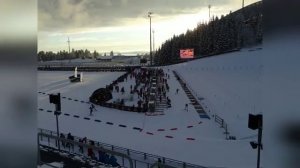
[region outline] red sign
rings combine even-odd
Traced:
[[[194,58],[194,49],[180,49],[180,58],[183,59],[187,59]]]

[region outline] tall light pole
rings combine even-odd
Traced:
[[[244,0],[242,0],[242,8],[244,8]]]
[[[156,31],[152,30],[153,36],[153,50],[155,53],[155,32]]]
[[[209,13],[209,19],[208,19],[210,23],[210,13],[211,5],[208,5]]]
[[[151,33],[152,35],[151,28],[151,18],[152,12],[148,12],[148,16],[150,20],[150,64],[152,67],[152,40]]]
[[[70,40],[68,36],[68,42],[67,40],[69,52],[69,62],[71,62],[71,58],[70,49]]]

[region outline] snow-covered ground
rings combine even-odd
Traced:
[[[44,165],[40,165],[36,168],[51,168],[55,167],[59,168],[63,168],[63,163],[55,162],[51,163],[48,164],[50,165],[42,164]]]
[[[282,131],[287,131],[282,127],[287,124],[299,124],[299,86],[300,82],[299,73],[299,64],[300,60],[299,53],[299,28],[296,33],[283,37],[267,38],[262,50],[257,47],[240,51],[202,59],[176,65],[164,67],[165,71],[169,70],[171,77],[169,82],[171,91],[168,95],[172,102],[172,108],[165,111],[165,115],[161,116],[146,117],[142,114],[126,112],[99,107],[92,118],[117,123],[109,126],[105,122],[99,123],[81,119],[88,114],[89,104],[76,102],[63,99],[62,111],[82,116],[78,118],[63,115],[59,117],[61,131],[70,132],[77,136],[86,136],[91,139],[170,158],[200,165],[220,167],[237,168],[256,167],[256,150],[253,150],[249,144],[250,140],[256,139],[256,132],[247,128],[248,118],[248,113],[262,113],[264,117],[262,162],[263,167],[270,167],[274,168],[289,167],[297,168],[299,160],[299,148],[282,142]],[[85,79],[84,83],[69,84],[66,79],[72,72],[38,72],[38,79],[39,91],[43,91],[48,93],[61,92],[63,96],[71,97],[87,101],[92,91],[109,83],[123,73],[85,73]],[[231,134],[236,136],[237,140],[224,140],[223,130],[212,120],[200,119],[198,114],[192,108],[188,113],[183,110],[184,104],[188,102],[188,98],[183,92],[178,82],[170,72],[176,70],[185,81],[196,97],[202,98],[201,103],[209,109],[208,116],[216,114],[225,119]],[[56,131],[54,114],[40,110],[38,114],[39,127]],[[48,97],[42,94],[38,94],[38,104],[40,108],[49,109],[55,109],[49,103]],[[117,124],[128,125],[128,128],[135,127],[144,128],[142,132],[130,129],[116,127]],[[196,141],[186,141],[186,137],[193,137]],[[172,135],[174,139],[167,139],[164,135]],[[175,95],[176,88],[180,88],[179,95]],[[164,133],[156,130],[160,128],[164,128]],[[191,128],[187,128],[186,125],[195,125]],[[177,131],[169,130],[176,127]],[[145,134],[152,131],[153,135]],[[197,124],[200,120],[202,124]]]
[[[222,130],[213,120],[201,119],[192,106],[187,113],[184,109],[184,105],[189,102],[188,98],[175,78],[172,72],[165,70],[172,77],[169,79],[170,91],[167,96],[171,98],[172,107],[164,111],[165,115],[159,116],[146,116],[141,113],[136,113],[128,112],[96,106],[97,111],[91,116],[89,116],[89,104],[81,103],[81,100],[87,101],[92,92],[96,89],[105,86],[122,74],[122,72],[94,72],[84,73],[84,83],[69,83],[68,76],[72,75],[72,72],[38,72],[38,91],[49,93],[55,93],[60,92],[62,96],[80,100],[78,101],[74,101],[66,99],[62,99],[62,113],[72,114],[69,116],[61,115],[59,118],[60,131],[66,133],[70,132],[74,135],[83,137],[86,136],[90,139],[119,146],[165,157],[186,162],[205,166],[228,167],[253,167],[255,164],[255,153],[251,148],[248,141],[243,140],[231,141],[226,140]],[[55,117],[52,113],[48,113],[44,111],[39,111],[38,115],[39,127],[55,131],[56,130]],[[47,110],[54,110],[54,105],[49,104],[48,95],[38,94],[38,107]],[[132,127],[138,127],[143,129],[142,132],[132,129]],[[117,127],[119,123],[127,126],[127,128]],[[103,121],[102,123],[94,122],[94,118]],[[177,88],[181,89],[178,95],[175,94]],[[92,120],[84,120],[83,117],[90,117]],[[195,138],[194,142],[185,138]],[[111,122],[115,125],[107,125],[106,122]],[[81,118],[74,118],[73,115],[77,115]],[[165,129],[165,131],[158,131],[158,129]],[[147,134],[148,131],[154,134],[152,135]],[[174,138],[166,138],[166,136],[171,136]],[[177,130],[170,130],[173,128],[177,128]],[[194,126],[189,128],[187,126]]]

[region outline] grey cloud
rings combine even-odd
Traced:
[[[234,0],[38,0],[38,13],[39,31],[60,31],[77,28],[96,27],[114,26],[123,24],[123,19],[142,17],[146,17],[148,11],[150,10],[158,15],[165,16],[169,16],[192,12],[203,7],[207,7],[208,3],[216,5],[221,4],[226,4]]]

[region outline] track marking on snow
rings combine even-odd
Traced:
[[[114,123],[110,122],[106,122],[106,124],[110,125],[114,125]]]
[[[176,128],[173,128],[167,129],[160,128],[160,129],[155,130],[158,132],[162,132],[168,130],[172,131],[176,131],[180,129]],[[196,124],[190,125],[185,128],[192,128],[202,123],[202,121],[201,121]],[[119,126],[117,127],[127,128],[127,126],[123,124],[115,124]],[[143,129],[138,127],[133,127],[134,131],[135,130],[143,131]],[[91,118],[87,117],[82,117],[85,120],[91,120],[92,122]],[[94,119],[94,121],[99,123],[102,122],[102,121],[98,119]],[[114,125],[114,123],[112,122],[104,122],[109,125]],[[80,118],[80,116],[76,115],[73,115],[74,118]],[[70,116],[70,114],[68,113],[64,113],[65,116]],[[46,111],[50,113],[54,111],[51,110],[45,110]],[[43,110],[45,109],[39,108],[39,111],[45,111]]]
[[[117,126],[125,128],[128,126],[120,124]]]
[[[138,130],[141,131],[144,130],[138,127],[133,127],[134,130]]]
[[[160,135],[149,131],[143,131],[143,129],[138,127],[132,127],[133,130],[136,130],[142,133],[144,133],[148,135]],[[170,135],[165,135],[164,137],[169,139],[173,139],[174,137]],[[185,138],[185,140],[192,141],[196,140],[194,139],[196,138],[187,137],[189,138]],[[122,124],[118,124],[118,127],[127,128],[128,128],[127,126]],[[112,122],[105,122],[105,124],[110,125],[114,125],[114,123]],[[158,133],[159,132],[165,131],[165,129],[157,129]],[[91,120],[91,119],[87,117],[83,117],[83,119],[87,120]],[[96,119],[94,121],[99,123],[103,121]],[[174,131],[179,129],[177,128],[171,128],[170,130]],[[81,117],[77,115],[73,115],[73,117],[78,118],[79,118]],[[64,113],[65,116],[70,116],[70,114],[68,113]],[[199,124],[203,123],[201,122],[201,121],[197,123]],[[42,111],[44,110],[40,108],[39,110]],[[47,110],[47,111],[51,111],[52,112],[51,110]],[[190,127],[189,125],[188,127]]]

